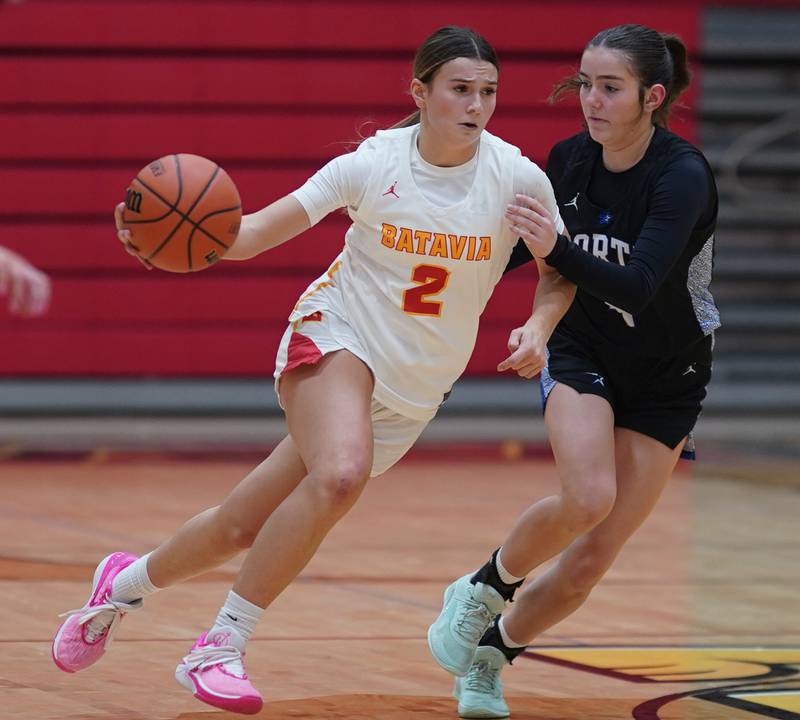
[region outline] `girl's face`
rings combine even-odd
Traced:
[[[618,51],[603,47],[593,47],[585,51],[582,57],[579,73],[581,84],[579,95],[583,113],[591,136],[595,141],[609,148],[623,147],[634,138],[638,137],[645,128],[649,129],[652,122],[652,113],[664,98],[664,85],[657,85],[645,89],[644,104],[640,98],[640,81],[633,73],[626,57]]]
[[[412,80],[411,92],[424,119],[429,139],[449,149],[455,150],[474,147],[495,109],[498,71],[494,65],[486,61],[464,58],[456,58],[442,65],[428,85],[416,79]]]

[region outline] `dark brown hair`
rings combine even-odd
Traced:
[[[430,84],[441,67],[449,61],[458,58],[474,59],[489,62],[499,70],[499,64],[495,51],[486,39],[472,29],[450,25],[439,29],[429,36],[417,50],[413,66],[413,77],[426,84]],[[407,127],[419,123],[420,115],[418,110],[391,127],[395,128]]]
[[[688,66],[687,50],[683,42],[675,35],[665,34],[641,25],[628,24],[617,26],[601,31],[587,45],[585,50],[596,47],[603,47],[620,52],[626,59],[640,82],[640,103],[644,102],[645,89],[661,83],[666,89],[665,101],[653,112],[653,123],[666,129],[672,106],[690,83],[691,75]],[[553,90],[549,99],[553,103],[564,95],[577,93],[582,82],[576,73],[561,81]]]

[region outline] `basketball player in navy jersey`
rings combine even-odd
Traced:
[[[713,175],[701,152],[666,128],[670,107],[689,83],[686,50],[680,39],[637,25],[623,25],[600,32],[585,48],[578,72],[555,88],[554,98],[572,90],[579,95],[587,130],[557,144],[550,153],[547,169],[568,234],[530,239],[548,216],[539,201],[521,196],[507,211],[514,227],[536,256],[577,285],[576,299],[547,344],[547,362],[540,375],[546,423],[561,483],[561,492],[531,505],[519,518],[504,543],[482,568],[455,581],[446,591],[443,612],[429,629],[429,645],[438,664],[457,676],[456,692],[462,717],[504,717],[509,714],[500,683],[500,671],[535,638],[578,609],[613,562],[625,542],[650,514],[683,451],[690,453],[691,436],[710,377],[713,334],[720,317],[709,290],[718,200]],[[527,575],[545,561],[560,554],[556,564],[530,581],[506,610],[506,606]],[[532,259],[528,249],[518,245],[508,268]]]

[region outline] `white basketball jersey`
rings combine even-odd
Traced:
[[[480,315],[503,272],[517,239],[504,221],[505,206],[513,200],[513,173],[519,149],[484,131],[481,136],[473,187],[461,201],[450,207],[435,207],[415,186],[410,161],[418,126],[377,132],[369,141],[376,150],[376,159],[359,209],[349,209],[353,223],[346,235],[344,249],[328,271],[309,287],[289,320],[297,320],[315,309],[313,291],[323,283],[339,287],[346,318],[368,354],[375,379],[374,397],[397,413],[421,420],[430,419],[457,378],[463,373],[475,345]]]

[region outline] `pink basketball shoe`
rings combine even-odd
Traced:
[[[119,572],[135,561],[137,557],[128,553],[116,552],[103,559],[98,565],[94,574],[92,590],[88,602],[84,607],[64,613],[60,617],[68,616],[55,635],[52,646],[52,656],[55,663],[61,670],[72,673],[82,670],[96,663],[110,646],[115,632],[126,612],[141,607],[142,601],[138,600],[131,604],[115,602],[110,599],[113,581]]]
[[[243,664],[245,641],[234,628],[226,628],[212,633],[204,633],[199,637],[189,653],[177,666],[175,675],[178,682],[193,693],[194,697],[212,706],[233,712],[245,714],[257,714],[263,706],[262,696],[250,683]]]

